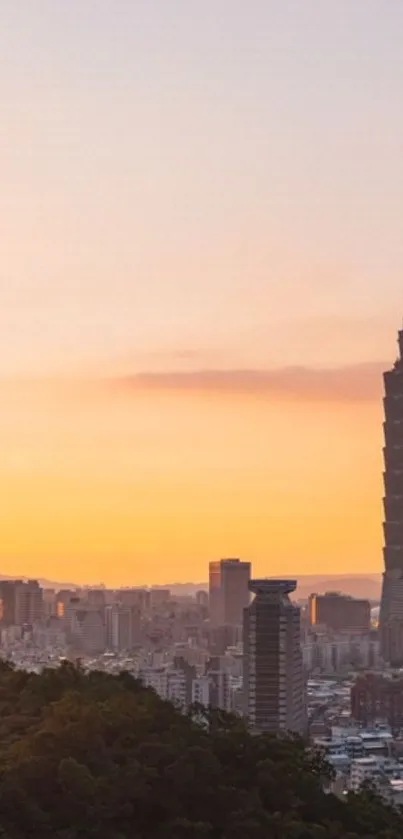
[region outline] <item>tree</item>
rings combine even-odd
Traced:
[[[0,666],[0,839],[177,839],[378,839],[400,839],[403,835],[403,815],[383,802],[372,788],[347,797],[345,802],[323,791],[330,772],[322,757],[296,737],[251,736],[242,720],[226,713],[196,708],[185,715],[126,673],[114,677],[97,671],[86,675],[80,667],[66,663],[58,670],[46,670],[41,674],[27,674],[7,666]]]

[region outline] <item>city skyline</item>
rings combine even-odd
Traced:
[[[168,10],[162,0],[138,4],[43,0],[40,10],[7,3],[0,9],[1,95],[3,105],[0,276],[0,534],[0,570],[5,574],[127,585],[205,579],[207,563],[222,556],[239,556],[253,564],[255,576],[322,574],[382,571],[382,373],[393,364],[401,309],[403,180],[401,103],[403,59],[400,42],[403,8],[367,0],[304,4],[253,2],[188,3],[178,0]]]

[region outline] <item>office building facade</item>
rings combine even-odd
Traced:
[[[16,625],[17,597],[17,591],[23,584],[22,580],[5,580],[0,582],[0,626],[9,626]]]
[[[216,562],[211,562],[209,566],[209,599],[210,627],[229,626],[242,626],[244,609],[248,606],[250,599],[249,585],[251,573],[251,563],[243,562],[238,559],[223,559]]]
[[[288,731],[303,734],[306,726],[305,682],[303,668],[300,632],[300,609],[290,601],[289,594],[296,589],[296,582],[287,580],[253,580],[250,584],[250,590],[255,596],[251,604],[244,610],[244,651],[243,674],[244,684],[244,712],[249,722],[251,729],[257,732],[270,732],[275,733]]]
[[[116,652],[131,651],[134,647],[140,643],[141,633],[141,615],[138,607],[130,606],[125,606],[120,603],[116,603],[106,607],[105,613],[106,631],[106,644],[108,649]]]
[[[311,627],[318,626],[324,626],[336,633],[365,634],[370,632],[371,624],[371,608],[369,600],[350,597],[337,592],[329,592],[322,595],[312,594],[309,599],[309,619]]]
[[[15,613],[15,624],[21,626],[33,626],[42,620],[44,614],[43,597],[43,591],[37,580],[28,580],[30,581],[18,584],[16,588]]]

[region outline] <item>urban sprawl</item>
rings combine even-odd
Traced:
[[[63,659],[79,660],[84,668],[116,673],[125,670],[184,710],[198,704],[245,716],[252,731],[280,733],[289,731],[309,737],[334,768],[332,790],[341,796],[370,780],[387,800],[403,805],[403,329],[399,334],[399,356],[393,368],[385,373],[384,572],[381,604],[335,592],[314,593],[305,601],[296,600],[297,580],[253,579],[251,564],[235,558],[209,562],[209,585],[192,595],[176,595],[167,588],[123,588],[116,590],[98,587],[48,589],[34,580],[4,580],[0,582],[1,655],[16,667],[39,672],[45,667],[57,667]]]

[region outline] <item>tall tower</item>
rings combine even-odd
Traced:
[[[398,334],[399,356],[392,369],[384,373],[384,411],[385,415],[384,430],[385,441],[384,454],[384,563],[385,567],[383,582],[380,616],[380,631],[381,649],[384,660],[392,666],[403,666],[403,660],[403,329]]]
[[[296,582],[288,580],[265,580],[251,580],[250,589],[256,596],[244,613],[244,712],[252,729],[257,732],[276,732],[287,731],[303,734],[306,726],[306,703],[300,632],[300,609],[289,600],[289,594],[296,589]]]
[[[241,627],[243,622],[243,611],[250,601],[249,585],[251,570],[251,564],[237,559],[223,559],[216,562],[209,562],[209,589],[210,623],[212,627],[224,626],[224,625]]]

